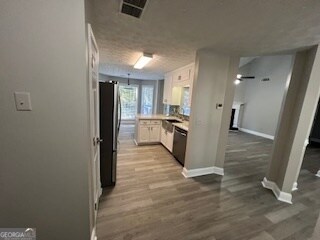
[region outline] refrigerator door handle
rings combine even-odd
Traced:
[[[122,110],[121,102],[120,91],[118,94],[119,109],[120,117],[119,116],[118,128],[118,137],[119,135],[119,134],[121,122],[122,114],[121,116],[122,112],[121,114]]]
[[[113,150],[115,150],[119,147],[117,147],[118,140],[117,142],[118,136],[118,113],[119,115],[118,108],[118,93],[119,93],[118,89],[118,85],[117,83],[113,83],[114,94],[113,107]]]

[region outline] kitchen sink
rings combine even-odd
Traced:
[[[162,127],[167,131],[171,133],[173,132],[173,123],[180,123],[182,122],[176,119],[164,119],[166,120],[162,120]]]
[[[174,119],[168,119],[164,121],[167,121],[171,123],[181,123],[182,121]]]

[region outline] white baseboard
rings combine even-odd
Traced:
[[[294,182],[292,189],[292,191],[294,191],[298,190],[298,183],[296,182]]]
[[[320,177],[320,170],[319,170],[316,175],[318,177]]]
[[[96,232],[96,228],[94,227],[91,233],[91,237],[90,240],[97,240]]]
[[[243,128],[239,128],[240,131],[248,133],[254,135],[269,139],[274,140],[274,136],[263,133],[258,132],[251,130]]]
[[[190,169],[190,170],[183,168],[182,174],[185,178],[189,178],[206,175],[211,174],[224,175],[224,170],[223,168],[215,167],[208,167],[206,168]]]
[[[287,203],[292,204],[292,195],[293,194],[280,191],[280,190],[276,183],[271,181],[267,180],[266,176],[261,183],[262,183],[263,187],[268,189],[272,190],[274,194],[278,200]]]

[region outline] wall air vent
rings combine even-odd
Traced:
[[[261,81],[265,82],[266,81],[270,81],[270,78],[263,78]]]
[[[137,18],[141,18],[143,11],[146,5],[147,0],[122,0],[121,3],[121,13],[129,15]]]

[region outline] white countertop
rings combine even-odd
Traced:
[[[190,130],[189,129],[188,125],[189,127],[189,122],[188,121],[184,121],[180,123],[173,123],[173,125],[182,129],[186,131]]]
[[[137,120],[161,120],[172,119],[176,119],[181,121],[182,120],[174,116],[167,116],[163,114],[153,114],[147,115],[141,114],[137,114],[136,117]],[[180,123],[173,123],[173,125],[178,127],[186,131],[188,131],[188,127],[189,123],[188,121],[183,121]]]
[[[146,119],[144,120],[150,119],[154,119],[152,120],[157,119],[161,120],[170,119],[178,119],[177,117],[173,116],[167,116],[163,114],[153,114],[147,115],[141,114],[137,114],[136,117],[136,119],[140,120],[141,119]]]

